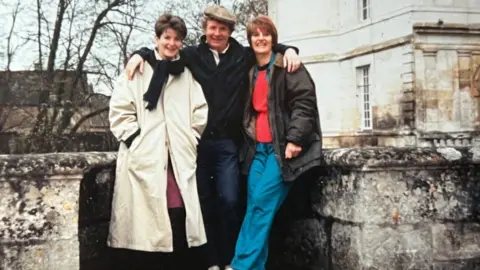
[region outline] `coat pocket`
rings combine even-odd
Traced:
[[[304,147],[304,148],[300,154],[296,157],[292,159],[286,161],[291,170],[295,172],[296,171],[304,166],[308,165],[311,162],[315,160],[320,159],[322,155],[321,141],[318,137],[318,139],[312,141],[308,146],[309,147]]]
[[[139,145],[141,140],[141,135],[139,135],[135,137],[132,142],[130,146],[129,148],[128,146],[128,151],[131,153],[132,152],[137,148],[138,148]]]
[[[142,158],[134,158],[129,161],[129,177],[132,185],[139,185],[137,190],[142,190],[143,193],[149,196],[156,197],[163,197],[161,190],[162,182],[166,182],[166,165],[164,169],[158,159]],[[158,174],[162,171],[165,171],[164,176]]]
[[[117,174],[125,170],[123,170],[123,169],[126,163],[126,158],[127,160],[129,150],[125,143],[121,141],[119,145],[119,149],[117,154],[116,167],[116,172]]]

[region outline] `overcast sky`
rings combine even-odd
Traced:
[[[15,27],[15,32],[11,41],[11,47],[20,44],[31,34],[35,32],[37,27],[35,10],[36,6],[36,0],[22,0],[22,5],[24,8],[20,13],[17,19]],[[6,37],[8,36],[12,23],[12,12],[17,0],[0,0],[0,26],[1,24],[0,33],[1,40],[0,45],[0,69],[4,69],[6,65],[7,43]],[[37,61],[38,55],[38,50],[36,42],[31,42],[17,51],[17,54],[11,66],[11,70],[16,70],[33,69],[33,63]],[[171,2],[172,0],[156,0],[158,1],[148,1],[145,11],[149,13],[145,17],[155,18],[162,12],[161,8],[162,2]],[[153,46],[153,30],[151,35],[136,35],[134,44],[145,46]],[[44,10],[45,16],[51,23],[51,28],[55,20],[56,12],[55,8],[50,10]],[[231,9],[232,0],[222,0],[221,4]],[[52,6],[56,6],[57,0],[42,0]],[[196,7],[192,4],[192,8],[196,8],[200,9],[203,7]],[[145,25],[145,27],[153,27],[153,25]],[[90,0],[92,3],[99,0]],[[80,24],[78,27],[83,28]],[[172,1],[182,1],[180,0],[174,0]],[[34,35],[32,38],[36,38]]]
[[[14,47],[23,43],[27,38],[37,39],[36,35],[37,27],[36,5],[37,0],[21,0],[22,11],[18,14],[13,36],[12,37],[10,47]],[[142,12],[142,19],[147,21],[142,22],[147,32],[135,32],[132,36],[128,51],[130,52],[137,48],[144,46],[153,47],[154,43],[154,36],[153,29],[154,21],[163,11],[162,4],[173,1],[171,0],[162,0],[158,1],[148,1]],[[0,29],[0,70],[5,70],[7,63],[7,38],[12,25],[12,13],[18,0],[0,0],[0,23],[2,26]],[[38,61],[38,45],[36,41],[29,42],[18,49],[14,58],[11,64],[11,70],[32,70],[34,67],[34,63]],[[101,57],[112,58],[112,63],[120,55],[118,46],[113,48],[103,44],[103,43],[112,41],[101,41],[105,38],[97,34],[97,42],[102,42],[101,46],[94,45],[89,60],[94,57]],[[43,12],[45,17],[50,23],[49,35],[51,38],[56,15],[56,9],[58,0],[41,0],[44,4]],[[105,0],[72,0],[80,5],[84,4],[83,8],[85,14],[91,13],[96,15],[102,7],[100,4],[96,5],[95,2],[103,1]],[[81,32],[89,28],[93,24],[92,15],[85,15],[85,20],[76,20],[73,31],[77,36],[82,35],[74,31]],[[93,75],[89,75],[89,83],[93,83],[95,91],[108,94],[110,90],[111,86],[104,83],[99,83]],[[193,4],[197,0],[172,0],[174,1],[192,2],[191,7],[193,9],[202,10],[204,7]],[[232,6],[232,0],[222,0],[221,4],[229,8]],[[43,49],[43,66],[45,69],[48,50]],[[64,50],[57,53],[57,60],[65,59]],[[65,48],[66,44],[60,44],[60,47]],[[59,68],[61,66],[58,62],[55,67]],[[89,68],[88,63],[86,68]]]

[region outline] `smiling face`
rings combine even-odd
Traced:
[[[227,48],[228,42],[232,32],[228,24],[220,22],[215,20],[210,19],[205,22],[205,29],[206,40],[210,47],[216,51],[221,52]]]
[[[256,54],[267,54],[271,52],[273,48],[278,42],[278,36],[276,28],[272,20],[268,16],[260,15],[248,23],[247,28],[247,35],[248,41],[250,45]]]
[[[158,50],[159,55],[164,59],[172,59],[176,57],[179,51],[183,44],[181,37],[178,35],[176,31],[171,28],[167,28],[159,37],[155,36],[156,43]]]
[[[272,35],[266,31],[263,31],[259,28],[257,28],[257,31],[252,34],[250,42],[252,48],[256,55],[257,54],[267,54],[271,53],[272,49]]]

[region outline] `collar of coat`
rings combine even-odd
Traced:
[[[275,54],[274,67],[276,67],[271,69],[273,70],[269,71],[272,73],[275,68],[284,68],[283,60],[284,56],[282,53],[277,53]],[[253,79],[253,75],[255,66],[252,66],[249,72],[249,80],[251,83]]]
[[[274,65],[278,67],[283,68],[284,66],[283,61],[284,55],[280,53],[276,53],[275,56]]]
[[[171,82],[172,77],[168,75],[176,76],[184,72],[185,64],[177,55],[174,60],[162,60],[156,49],[154,49],[145,59],[152,68],[153,69],[153,73],[148,89],[145,93],[143,97],[147,104],[146,109],[150,110],[154,110],[157,106],[160,95],[164,87],[168,86],[169,82]]]
[[[230,49],[239,47],[243,47],[235,38],[231,37],[229,37],[228,44],[229,42],[228,49],[225,53],[229,51]],[[210,49],[210,47],[206,40],[206,35],[203,35],[202,37],[201,35],[199,47],[205,49]]]

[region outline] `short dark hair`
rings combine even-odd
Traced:
[[[204,16],[204,18],[202,22],[203,29],[205,30],[207,26],[208,21],[215,21],[222,24],[226,25],[229,29],[231,33],[233,33],[235,29],[235,24],[223,21],[209,16]]]
[[[181,40],[185,39],[185,38],[187,34],[187,29],[186,25],[184,21],[181,17],[172,15],[167,13],[160,16],[155,23],[155,33],[157,37],[160,37],[164,31],[170,28],[174,30],[180,38]]]
[[[273,21],[267,16],[263,15],[259,15],[248,23],[247,26],[247,38],[250,45],[251,47],[251,37],[256,33],[258,28],[264,34],[270,34],[272,37],[272,45],[276,45],[278,42],[278,34],[277,29]]]

